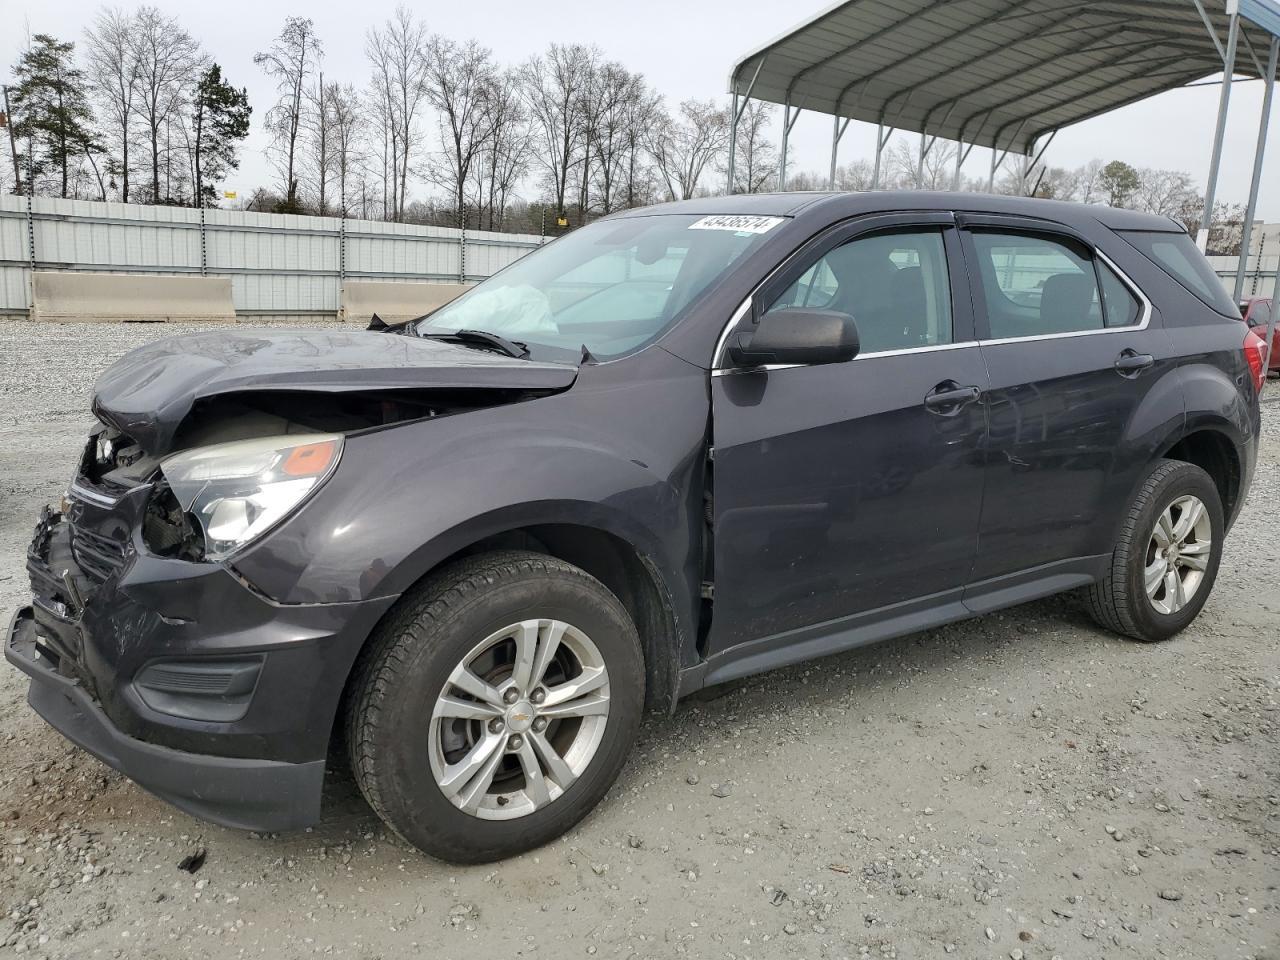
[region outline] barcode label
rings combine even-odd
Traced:
[[[721,230],[741,233],[762,234],[767,232],[784,221],[784,217],[731,215],[716,215],[704,217],[691,224],[688,229],[709,230]]]

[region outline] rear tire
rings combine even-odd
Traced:
[[[1126,516],[1105,577],[1085,591],[1090,614],[1101,626],[1140,641],[1153,642],[1167,639],[1185,628],[1199,613],[1212,590],[1220,560],[1225,528],[1224,515],[1217,487],[1204,469],[1181,460],[1159,460],[1142,484]]]
[[[347,742],[354,779],[374,811],[404,840],[439,859],[461,863],[487,862],[531,850],[563,834],[592,810],[616,779],[636,734],[644,704],[645,668],[636,628],[615,596],[587,572],[557,559],[535,553],[506,551],[465,559],[429,578],[379,629],[357,667],[347,719]]]

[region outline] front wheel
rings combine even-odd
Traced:
[[[1107,575],[1086,591],[1091,613],[1102,626],[1142,641],[1162,641],[1182,630],[1197,616],[1208,598],[1217,574],[1225,531],[1224,514],[1218,490],[1206,471],[1190,463],[1163,459],[1152,468],[1129,509]]]
[[[636,629],[616,596],[583,570],[553,558],[533,553],[502,552],[462,561],[432,578],[382,628],[359,667],[348,722],[348,747],[356,780],[373,809],[402,837],[429,854],[455,862],[484,862],[524,852],[556,838],[585,816],[606,792],[620,771],[637,729],[644,701],[644,667]]]

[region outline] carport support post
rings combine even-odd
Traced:
[[[763,56],[757,65],[745,92],[741,99],[741,107],[739,107],[739,97],[736,77],[733,78],[729,148],[728,159],[728,179],[726,193],[732,196],[734,192],[737,130],[739,121],[749,103],[756,83],[766,60]]]
[[[777,190],[781,193],[785,188],[787,169],[787,157],[789,137],[792,128],[800,112],[800,106],[792,108],[789,94],[783,107],[784,111]]]
[[[1250,190],[1246,211],[1234,288],[1234,297],[1237,302],[1241,299],[1251,240],[1252,229],[1256,213],[1275,85],[1275,77],[1280,56],[1280,37],[1272,37],[1264,90],[1264,94]],[[1272,297],[1280,301],[1279,291]]]
[[[878,189],[880,180],[883,150],[895,130],[892,126],[885,133],[883,119],[877,126],[877,142],[872,182],[872,189]]]
[[[789,94],[784,101],[784,108],[777,189],[781,192],[784,188],[786,173],[787,152],[790,127],[789,121],[791,108]]]
[[[834,115],[834,121],[831,157],[828,184],[828,190],[834,190],[837,164],[838,145],[850,121],[846,117],[843,121],[839,115]]]
[[[1224,143],[1226,124],[1232,87],[1239,32],[1238,0],[1228,0],[1227,5],[1230,16],[1227,45],[1224,60],[1224,73],[1220,94],[1218,113],[1207,184],[1201,227],[1196,241],[1202,252],[1206,250],[1212,221],[1216,190],[1219,174]]]
[[[730,128],[729,135],[728,160],[728,167],[726,195],[734,195],[736,148],[738,118],[738,95],[735,89],[732,95]]]

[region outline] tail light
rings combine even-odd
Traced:
[[[1255,389],[1260,395],[1266,379],[1267,344],[1250,328],[1246,333],[1243,349],[1254,383]]]

